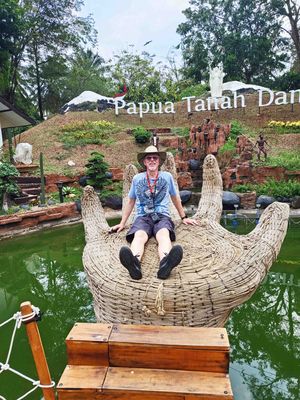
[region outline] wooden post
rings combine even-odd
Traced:
[[[40,161],[39,159],[40,166],[40,170],[41,184],[41,188],[40,201],[41,205],[45,205],[45,178],[44,174],[43,159],[43,153],[40,153]]]
[[[25,324],[29,342],[35,363],[40,383],[43,385],[51,385],[51,378],[46,359],[37,323],[35,320],[33,320]],[[22,316],[30,315],[33,312],[31,303],[27,301],[22,303],[20,307],[21,312]],[[42,388],[43,394],[45,400],[55,400],[55,394],[53,386],[52,388]]]

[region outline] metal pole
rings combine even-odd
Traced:
[[[39,331],[36,320],[34,318],[30,321],[26,322],[26,329],[29,342],[35,363],[39,379],[41,385],[51,385],[51,378],[46,359]],[[22,303],[20,307],[21,312],[22,316],[26,316],[31,314],[33,312],[31,303],[27,301]],[[55,395],[54,388],[52,387],[50,388],[42,388],[43,394],[45,400],[55,400]]]

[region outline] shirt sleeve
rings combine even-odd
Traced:
[[[177,195],[177,191],[176,189],[174,180],[172,175],[169,172],[169,192],[171,196],[175,196]]]
[[[132,181],[130,191],[129,189],[128,197],[132,199],[136,199],[136,181],[135,176]]]

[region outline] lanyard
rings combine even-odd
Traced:
[[[147,172],[146,171],[147,184],[150,191],[153,204],[153,208],[154,206],[155,194],[157,179],[158,181],[158,175],[159,175],[157,171],[157,174],[154,180],[153,184],[151,184],[150,179]]]

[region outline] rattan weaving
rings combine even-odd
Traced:
[[[181,264],[172,271],[170,278],[164,281],[157,279],[156,275],[159,262],[156,243],[153,238],[147,243],[142,262],[143,279],[139,281],[132,280],[127,271],[119,262],[118,254],[121,246],[126,244],[125,231],[118,234],[108,234],[108,227],[100,201],[92,188],[86,186],[82,201],[82,214],[85,230],[86,244],[83,255],[83,262],[94,301],[95,316],[99,322],[168,325],[207,326],[223,326],[233,309],[251,297],[265,276],[278,254],[287,229],[289,212],[288,205],[276,202],[269,206],[262,214],[259,223],[251,233],[242,236],[229,232],[219,224],[222,211],[222,179],[215,156],[208,155],[204,162],[202,195],[195,217],[199,222],[199,226],[187,226],[182,224],[176,211],[172,208],[172,215],[176,223],[177,243],[181,244],[184,250],[184,256]],[[124,194],[125,200],[133,176],[137,171],[132,165],[125,169]],[[173,156],[169,154],[163,167],[175,176],[176,172]]]

